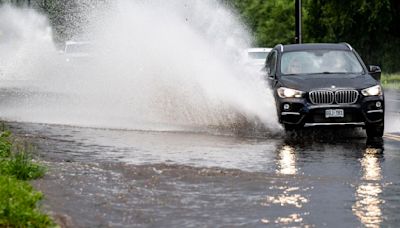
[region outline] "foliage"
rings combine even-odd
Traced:
[[[310,29],[306,31],[310,41],[321,42],[348,42],[357,49],[364,60],[369,64],[374,64],[381,65],[385,72],[394,72],[400,70],[400,34],[398,22],[400,18],[400,5],[397,1],[389,0],[357,0],[353,1],[335,0],[308,0],[306,5],[308,14],[308,18],[304,22]]]
[[[302,0],[303,30],[302,36],[304,42],[348,42],[357,50],[367,64],[380,65],[385,72],[400,72],[400,22],[400,1],[394,0],[355,0],[351,1],[341,0]],[[294,7],[295,0],[217,0],[237,11],[252,32],[255,46],[272,47],[279,43],[287,44],[294,42],[294,32],[295,28]],[[61,42],[80,32],[84,20],[82,16],[86,9],[96,7],[96,2],[107,1],[105,0],[0,0],[0,2],[10,2],[21,5],[30,3],[34,6],[47,14],[53,26],[56,36],[56,41]]]
[[[8,132],[3,132],[0,136],[0,175],[6,175],[13,176],[21,180],[29,180],[38,178],[44,175],[45,169],[41,166],[32,162],[30,154],[26,151],[28,147],[24,147],[20,145],[13,145],[10,138],[11,134]]]
[[[69,40],[76,34],[80,32],[84,20],[82,9],[85,4],[85,1],[71,0],[34,0],[34,7],[47,14],[52,25],[54,33],[54,36],[56,43],[61,43],[65,40]]]
[[[0,0],[0,4],[3,3],[10,3],[21,6],[22,5],[29,5],[32,0]]]
[[[37,203],[42,199],[42,195],[40,192],[34,191],[30,185],[25,180],[29,180],[37,178],[43,175],[45,170],[44,167],[34,163],[29,154],[26,146],[21,146],[13,140],[9,131],[3,131],[0,135],[0,227],[44,227],[55,226],[51,220],[47,215],[40,213],[37,208]]]
[[[44,176],[45,169],[41,166],[32,162],[29,154],[25,152],[20,152],[16,153],[13,153],[9,158],[0,160],[0,174],[5,175],[13,176],[21,180],[30,180],[38,178]]]
[[[27,183],[23,181],[17,180],[16,178],[8,176],[0,176],[0,227],[50,227],[54,225],[48,216],[41,213],[36,208],[38,201],[42,199],[42,194],[39,192],[33,190],[31,186]]]
[[[303,24],[303,32],[302,34],[304,42],[348,42],[354,47],[368,64],[372,64],[381,65],[384,72],[393,72],[400,71],[400,23],[400,2],[393,0],[356,0],[352,1],[338,0],[302,0]],[[221,0],[226,4],[236,9],[253,32],[257,46],[272,47],[279,43],[287,44],[294,42],[295,19],[294,16],[294,0],[276,0],[272,1],[258,0]]]
[[[400,89],[400,74],[382,74],[381,81],[382,84],[384,88],[389,89]]]
[[[10,156],[11,154],[12,143],[10,142],[9,138],[11,134],[10,132],[6,131],[5,131],[0,134],[0,159],[5,158]]]
[[[261,46],[272,47],[279,43],[292,43],[294,40],[294,26],[295,22],[294,11],[294,4],[292,4],[293,0],[266,1],[262,0],[227,0],[223,3],[235,9],[236,9],[250,29],[252,31],[255,38],[255,46]]]

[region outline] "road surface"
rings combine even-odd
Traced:
[[[49,168],[48,174],[42,179],[34,181],[34,186],[45,193],[43,208],[52,213],[59,223],[68,227],[258,227],[270,226],[275,227],[360,227],[397,226],[400,222],[400,153],[399,94],[391,91],[387,97],[386,133],[382,140],[368,140],[360,129],[307,129],[297,135],[220,135],[190,132],[131,131],[16,122],[8,122],[12,131],[36,145],[39,156]]]

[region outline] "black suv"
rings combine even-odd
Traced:
[[[273,48],[266,60],[265,69],[274,92],[279,122],[284,125],[285,129],[294,129],[306,126],[329,126],[334,125],[347,126],[361,126],[365,128],[368,137],[382,137],[384,129],[384,97],[380,82],[381,69],[377,66],[370,66],[366,67],[362,60],[355,50],[347,43],[338,44],[306,44],[278,45]]]

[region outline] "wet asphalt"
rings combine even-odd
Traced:
[[[245,132],[233,134],[218,134],[214,131],[207,132],[135,131],[91,128],[20,122],[7,122],[8,127],[18,136],[35,145],[36,156],[49,168],[44,178],[34,181],[33,185],[45,195],[41,208],[51,214],[62,227],[357,227],[396,227],[400,222],[400,124],[400,93],[396,91],[386,91],[386,124],[384,139],[367,139],[363,130],[334,128],[323,129],[313,128],[291,133]],[[2,97],[17,97],[9,90],[1,93]],[[1,104],[6,108],[11,99],[2,99]]]
[[[282,227],[391,227],[400,223],[400,140],[400,132],[391,132],[382,139],[368,140],[363,131],[348,129],[307,129],[297,135],[250,136],[216,135],[203,133],[175,132],[128,131],[82,128],[67,126],[8,122],[12,131],[36,145],[37,154],[49,169],[48,175],[32,183],[46,195],[42,208],[51,213],[62,226],[69,227]]]

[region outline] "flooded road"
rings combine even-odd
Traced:
[[[370,227],[393,226],[400,222],[398,214],[400,207],[400,165],[399,141],[385,137],[383,142],[368,142],[361,131],[336,130],[334,135],[328,131],[307,130],[301,138],[280,136],[252,137],[215,135],[203,133],[177,132],[127,131],[24,123],[8,123],[14,132],[37,145],[39,154],[49,167],[49,173],[42,179],[33,184],[45,193],[44,208],[53,212],[61,223],[76,227],[132,227],[136,226],[165,227],[190,227],[209,226],[216,227],[299,226],[355,227],[363,225]]]
[[[49,169],[45,177],[32,183],[46,195],[43,206],[62,226],[73,227],[318,227],[365,227],[395,226],[400,223],[398,212],[400,208],[400,136],[400,93],[391,91],[386,97],[386,133],[383,142],[367,142],[364,131],[344,129],[309,130],[285,136],[278,122],[272,93],[259,69],[250,69],[243,61],[243,53],[252,45],[253,37],[236,14],[216,1],[160,1],[137,1],[119,0],[85,4],[75,19],[66,14],[66,23],[72,26],[65,39],[86,40],[93,44],[91,50],[79,51],[85,58],[80,60],[58,49],[63,45],[54,41],[51,24],[47,17],[32,9],[20,9],[9,6],[0,7],[0,30],[3,34],[0,47],[0,120],[5,121],[13,133],[25,139],[36,147],[39,158]],[[250,126],[258,125],[263,131],[252,131]]]

